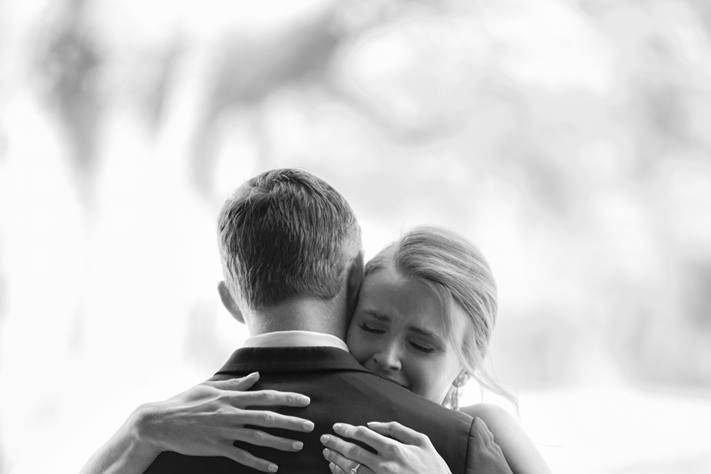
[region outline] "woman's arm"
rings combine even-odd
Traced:
[[[495,441],[500,447],[509,465],[515,474],[550,474],[550,470],[533,443],[516,422],[507,412],[498,406],[487,404],[479,404],[462,408],[461,411],[475,418],[483,420],[492,433]]]
[[[325,447],[323,454],[333,474],[347,474],[354,471],[363,474],[419,473],[438,474],[451,474],[448,465],[437,452],[427,436],[395,422],[382,423],[378,422],[370,422],[365,426],[355,426],[344,423],[337,423],[332,426],[337,436],[328,434],[321,436],[321,442]],[[371,447],[375,453],[370,452],[353,443],[345,440],[340,437],[351,438]]]
[[[326,448],[323,453],[333,474],[347,474],[355,471],[359,474],[424,473],[431,474],[451,474],[450,469],[426,435],[395,422],[382,423],[371,422],[364,426],[355,426],[343,423],[337,423],[332,427],[338,436],[325,435],[320,439]],[[469,443],[466,470],[478,474],[513,474],[504,457],[482,419],[476,419],[473,423]],[[355,444],[345,440],[340,437],[351,438],[371,447],[375,453],[366,450]]]
[[[82,470],[82,474],[106,473],[131,474],[144,472],[161,451],[171,451],[186,455],[201,456],[222,456],[249,467],[266,472],[274,472],[279,468],[273,463],[254,456],[248,452],[233,445],[235,440],[257,445],[292,452],[300,451],[304,445],[300,441],[274,436],[251,427],[279,428],[300,432],[311,432],[315,426],[311,421],[301,418],[283,415],[275,412],[244,408],[259,406],[281,406],[304,407],[310,403],[309,398],[301,394],[269,390],[247,391],[260,379],[257,372],[246,377],[222,381],[209,381],[198,385],[168,400],[143,405],[137,409],[111,439],[94,454]]]
[[[147,406],[141,406],[131,414],[127,420],[111,438],[93,455],[82,469],[80,474],[97,474],[101,473],[120,474],[142,473],[146,470],[162,450],[151,444],[140,436],[143,415]]]

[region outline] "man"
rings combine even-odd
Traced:
[[[277,411],[311,420],[316,425],[312,431],[299,434],[303,449],[296,453],[250,446],[249,451],[258,457],[274,460],[280,473],[329,473],[329,467],[323,456],[320,435],[331,432],[334,421],[360,425],[372,421],[396,421],[426,434],[453,473],[476,473],[478,459],[467,455],[470,443],[478,442],[481,427],[467,416],[438,406],[392,382],[378,377],[359,365],[347,350],[343,339],[363,276],[360,230],[352,211],[344,198],[325,182],[302,170],[282,169],[263,173],[244,184],[225,204],[219,218],[219,242],[225,279],[218,287],[222,301],[233,316],[246,324],[252,337],[232,355],[213,380],[225,380],[260,372],[259,382],[252,388],[302,393],[310,397],[311,403],[305,407],[283,407]],[[159,454],[146,473],[235,473],[256,471],[227,458],[233,456],[223,453],[220,457],[190,456],[167,451]],[[265,429],[270,435],[294,437],[294,433],[279,429]]]

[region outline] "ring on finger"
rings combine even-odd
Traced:
[[[358,471],[361,465],[362,464],[358,463],[350,469],[349,474],[358,474]]]

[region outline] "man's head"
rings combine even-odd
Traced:
[[[299,298],[312,298],[325,301],[331,300],[341,293],[347,283],[353,262],[359,259],[361,246],[360,229],[351,208],[342,196],[324,181],[302,170],[290,169],[276,169],[261,174],[244,183],[223,206],[218,222],[219,244],[226,284],[232,297],[241,305],[253,311],[260,311]]]

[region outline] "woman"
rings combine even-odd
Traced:
[[[351,352],[360,363],[380,376],[390,379],[431,400],[458,410],[459,388],[472,376],[482,385],[513,400],[483,369],[482,362],[486,354],[494,325],[497,305],[495,282],[486,261],[474,246],[456,234],[437,228],[416,228],[382,251],[366,265],[365,278],[347,335],[347,343]],[[549,471],[540,455],[518,426],[506,412],[492,405],[480,404],[459,409],[486,423],[514,473],[543,473]],[[326,447],[325,456],[331,463],[332,472],[348,472],[355,467],[360,474],[393,472],[392,467],[397,466],[396,472],[418,472],[413,462],[397,455],[408,442],[399,443],[396,449],[384,449],[388,456],[374,455],[354,444],[335,436],[328,436],[323,440]],[[383,437],[392,436],[392,429],[376,423],[359,429],[342,424],[334,428],[337,434],[353,438],[374,448],[389,442]],[[415,431],[398,429],[402,441],[418,439]]]
[[[494,324],[496,309],[496,287],[488,265],[475,247],[457,235],[439,228],[417,228],[381,252],[367,264],[358,304],[347,333],[347,345],[357,360],[377,374],[389,379],[424,397],[453,409],[458,409],[458,390],[472,376],[486,387],[506,395],[482,368]],[[230,445],[232,439],[288,451],[297,451],[302,448],[292,440],[270,436],[266,438],[255,430],[229,427],[226,420],[203,416],[215,407],[214,401],[227,397],[236,406],[277,405],[304,406],[308,398],[295,394],[266,391],[251,392],[245,391],[257,381],[258,374],[233,381],[207,382],[169,400],[140,409],[126,422],[125,430],[144,429],[146,441],[135,447],[136,452],[121,466],[111,465],[121,473],[142,472],[155,455],[155,450],[143,449],[154,440],[160,440],[162,450],[172,450],[183,454],[224,456],[259,470],[272,473],[277,466]],[[337,423],[334,427],[335,435],[323,435],[324,457],[333,473],[449,472],[448,468],[424,435],[393,423],[369,423],[367,428]],[[547,473],[548,469],[533,445],[507,413],[495,407],[481,404],[460,409],[491,429],[477,454],[481,459],[482,473]],[[244,410],[242,414],[250,425],[309,431],[308,421],[259,410]],[[110,455],[105,448],[85,467],[85,472],[97,472]],[[373,447],[376,455],[343,438],[354,439]]]

